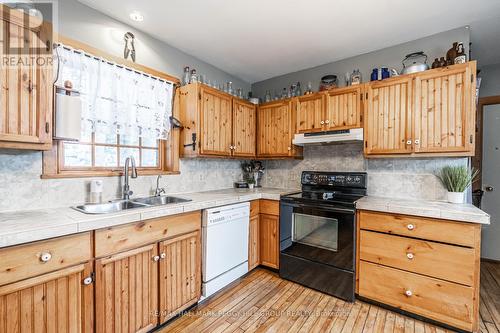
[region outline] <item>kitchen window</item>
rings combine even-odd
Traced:
[[[134,69],[135,64],[122,60],[120,64],[103,57],[88,53],[80,48],[76,48],[61,44],[55,49],[58,62],[56,87],[62,87],[67,80],[72,83],[72,91],[80,96],[82,107],[80,141],[54,140],[53,150],[44,154],[44,171],[42,177],[47,178],[90,176],[108,176],[119,175],[122,171],[125,159],[130,156],[134,156],[141,175],[154,174],[177,173],[178,151],[174,145],[177,141],[178,133],[171,129],[170,118],[173,114],[173,101],[176,79],[170,80],[170,76],[153,70],[147,74],[147,68],[139,65],[140,69]]]

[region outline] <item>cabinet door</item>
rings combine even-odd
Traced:
[[[416,153],[433,152],[463,152],[472,149],[474,140],[475,97],[475,62],[432,70],[415,76],[415,119],[414,148]]]
[[[239,100],[233,99],[233,122],[232,126],[233,134],[233,156],[246,157],[255,157],[256,153],[256,106],[252,104]]]
[[[12,59],[14,64],[7,65],[2,61],[0,68],[0,146],[10,148],[48,149],[50,145],[43,147],[45,143],[50,144],[51,140],[52,79],[52,67],[49,63],[50,55],[41,54],[40,47],[45,48],[45,44],[41,42],[48,40],[51,46],[48,34],[47,23],[45,23],[37,30],[26,29],[15,23],[0,20],[4,38],[0,39],[0,56]],[[20,64],[28,59],[34,60],[35,64]],[[14,50],[27,46],[22,53]],[[4,49],[13,48],[8,54],[4,54]]]
[[[363,85],[359,85],[350,87],[335,89],[327,92],[326,99],[326,105],[325,128],[328,130],[340,130],[344,129],[357,128],[361,127],[361,113],[362,109],[361,107],[362,101]]]
[[[260,214],[259,220],[260,246],[260,261],[262,265],[277,269],[279,268],[279,217],[274,215]]]
[[[48,332],[93,332],[92,285],[84,285],[82,281],[90,274],[91,264],[82,264],[14,283],[5,285],[0,287],[0,332],[11,333]]]
[[[200,231],[189,233],[160,243],[160,284],[160,322],[163,323],[181,311],[194,304],[198,301],[201,293],[201,250]]]
[[[412,120],[412,77],[401,77],[388,79],[371,83],[366,86],[367,96],[364,121],[365,154],[403,154],[412,152],[411,132]]]
[[[303,96],[302,96],[297,99],[297,132],[299,133],[316,132],[324,130],[325,120],[325,95],[321,93]]]
[[[229,95],[220,93],[214,89],[203,86],[200,88],[201,100],[201,113],[200,118],[201,134],[200,143],[201,141],[200,153],[204,155],[231,156],[232,116],[232,101]]]
[[[258,146],[257,155],[264,157],[284,157],[292,155],[291,130],[291,107],[289,101],[282,101],[259,106],[258,117],[258,124],[257,128],[258,134]]]
[[[96,261],[96,332],[146,332],[155,327],[158,321],[158,269],[157,244],[147,246],[103,258]]]
[[[250,217],[249,228],[249,245],[248,266],[249,270],[251,270],[259,265],[260,260],[259,253],[259,216],[258,215]]]

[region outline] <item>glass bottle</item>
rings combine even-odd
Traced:
[[[306,94],[312,94],[312,83],[310,80],[307,85]]]
[[[196,69],[193,69],[191,70],[190,83],[194,83],[197,82],[197,74]]]
[[[269,90],[266,90],[265,96],[264,98],[265,102],[270,102],[271,100],[271,94]]]
[[[230,94],[234,93],[233,92],[232,82],[230,81],[229,80],[226,84],[226,92]]]
[[[187,65],[186,67],[185,65],[184,70],[182,84],[185,85],[189,84],[190,82],[190,69]]]
[[[287,89],[285,86],[285,89],[284,87],[281,95],[281,98],[285,99],[286,97],[287,99],[288,92],[287,94]]]
[[[296,87],[296,96],[300,96],[302,95],[302,91],[300,82],[297,82]]]

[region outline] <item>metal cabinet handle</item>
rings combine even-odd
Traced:
[[[52,256],[53,255],[49,252],[42,252],[40,256],[40,261],[43,262],[47,262],[51,260]]]
[[[161,253],[160,255],[160,259],[165,259],[166,257],[166,253]]]
[[[406,290],[405,293],[406,296],[411,297],[413,294],[411,290]]]
[[[406,254],[407,258],[410,260],[412,260],[414,258],[414,254],[409,252],[409,253]]]
[[[152,259],[155,263],[156,262],[160,260],[160,256],[156,255],[152,257]]]
[[[407,227],[408,230],[414,230],[414,228],[415,228],[413,224],[408,224]]]

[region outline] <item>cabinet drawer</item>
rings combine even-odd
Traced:
[[[272,215],[279,216],[279,201],[263,199],[261,199],[260,202],[259,209],[261,214],[267,214]]]
[[[195,211],[193,212],[170,216],[137,222],[125,225],[102,229],[95,231],[95,256],[98,257],[109,255],[155,242],[161,240],[201,229],[201,211]]]
[[[475,262],[474,258],[475,256],[473,249],[427,241],[368,231],[361,229],[360,236],[360,259],[438,278],[467,285],[472,286],[473,282]]]
[[[478,310],[474,308],[474,297],[473,288],[420,275],[370,263],[360,260],[360,271],[359,294],[364,297],[410,312],[459,328],[472,331],[473,313]]]
[[[13,282],[28,278],[34,277],[42,274],[57,270],[87,261],[91,258],[91,243],[90,232],[68,236],[16,246],[0,249],[0,285],[4,285]]]
[[[479,226],[473,224],[412,216],[396,214],[391,214],[366,211],[360,211],[360,229],[377,231],[381,232],[430,240],[471,247],[475,247],[475,227]]]

